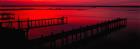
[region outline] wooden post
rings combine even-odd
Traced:
[[[33,21],[30,22],[30,27],[33,27]]]
[[[94,29],[90,30],[90,33],[92,37],[93,35],[93,30]]]
[[[0,22],[0,28],[2,28],[2,22]]]
[[[9,28],[12,28],[12,21],[9,20]]]
[[[21,22],[19,16],[18,17],[18,22],[17,20],[18,24],[18,29],[21,29],[20,25],[21,27]]]
[[[74,35],[72,33],[71,38],[72,38],[71,43],[74,41]]]
[[[79,40],[78,39],[78,34],[79,33],[75,32],[75,41]]]
[[[46,27],[47,25],[46,24],[46,20],[44,20],[43,23]]]
[[[52,19],[50,19],[50,25],[52,25]]]
[[[69,38],[68,37],[70,36],[66,36],[65,38],[64,45],[68,44],[69,42]]]
[[[80,36],[79,35],[80,39],[79,40],[83,39],[82,38],[82,30],[81,28],[79,32]],[[79,27],[82,28],[82,26]]]
[[[41,21],[42,25],[43,26],[44,26],[44,22],[43,24],[44,20]]]
[[[54,23],[57,24],[57,19],[55,19]]]
[[[38,22],[37,28],[39,26],[41,26],[40,20],[36,22]]]
[[[38,22],[34,21],[35,25],[34,23],[34,27],[35,27],[37,23]]]
[[[29,29],[31,24],[30,23],[29,17],[27,23],[28,25],[27,29],[28,28]]]
[[[48,27],[50,24],[50,20],[48,20]]]
[[[61,41],[61,46],[65,44],[65,38],[62,38]]]
[[[54,24],[54,19],[52,19],[52,24]]]
[[[60,19],[62,24],[64,24],[64,17],[63,17]]]
[[[57,17],[57,24],[61,23],[60,22],[60,21]]]
[[[65,33],[63,29],[62,32],[61,31],[63,38],[61,40],[61,45],[64,45],[65,43],[65,39],[64,41],[65,37]]]
[[[42,19],[41,22],[41,26],[44,26],[43,21]]]

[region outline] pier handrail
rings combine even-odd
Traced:
[[[103,22],[98,24],[85,26],[86,27],[82,27],[75,29],[74,29],[67,31],[64,32],[63,30],[61,33],[55,34],[53,32],[49,35],[51,36],[41,36],[41,38],[33,39],[29,41],[31,44],[37,44],[45,42],[54,42],[54,44],[56,40],[61,39],[63,40],[63,38],[73,35],[72,36],[74,35],[77,36],[79,34],[85,33],[84,34],[86,38],[87,33],[85,32],[90,30],[91,32],[89,33],[94,33],[93,29],[94,30],[95,29],[97,34],[105,34],[100,32],[109,32],[114,29],[122,27],[125,27],[127,22],[125,21],[128,19],[124,18],[118,18],[116,19],[115,19]]]
[[[67,17],[62,17],[58,18],[51,18],[45,19],[31,20],[20,20],[12,21],[0,22],[2,24],[0,25],[7,24],[8,26],[5,26],[5,28],[11,28],[12,29],[13,28],[14,30],[13,25],[15,22],[17,25],[16,29],[23,29],[32,28],[41,27],[41,25],[44,26],[49,26],[59,24],[63,24],[67,23],[67,19],[66,21]],[[23,23],[26,23],[26,27],[23,27]],[[59,22],[57,23],[53,22],[53,20]],[[33,23],[37,23],[35,27],[33,24]],[[44,21],[45,23],[46,24],[43,23]],[[11,26],[9,25],[11,24]],[[9,26],[11,27],[7,27]],[[40,25],[37,25],[38,24]],[[24,26],[25,26],[25,25],[24,24]],[[3,27],[3,26],[2,25],[2,27]]]

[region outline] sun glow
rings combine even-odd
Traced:
[[[34,1],[46,1],[44,0],[31,0]]]
[[[58,1],[56,0],[31,0],[34,1]],[[59,0],[59,1],[60,1],[61,0]]]

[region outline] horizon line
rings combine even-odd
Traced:
[[[48,7],[46,6],[51,7],[140,7],[140,6],[134,5],[98,5],[92,6],[88,5],[90,6],[87,5],[83,6],[85,5],[80,6],[82,5],[0,5],[0,7]]]

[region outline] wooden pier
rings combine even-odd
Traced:
[[[93,38],[103,36],[105,34],[107,34],[120,29],[126,27],[127,23],[127,19],[125,18],[118,18],[102,22],[103,23],[99,23],[94,25],[89,25],[82,27],[76,28],[78,29],[74,29],[67,31],[63,31],[59,33],[56,33],[58,34],[52,32],[49,36],[43,36],[40,38],[30,40],[29,41],[27,36],[28,32],[24,30],[42,27],[53,26],[61,24],[66,24],[67,22],[67,18],[63,17],[59,18],[54,18],[48,19],[32,20],[26,20],[22,21],[18,20],[18,21],[0,22],[0,38],[2,39],[0,43],[1,43],[0,45],[3,45],[8,47],[10,47],[6,45],[9,45],[13,47],[13,48],[24,49],[47,49],[45,48],[50,49],[58,49],[62,48],[67,49],[65,48],[72,47],[74,45],[79,45],[84,42],[89,41],[90,37],[92,40]],[[44,45],[45,44],[44,48],[42,45]]]
[[[3,45],[3,47],[7,45],[10,45],[6,47],[10,47],[9,46],[12,48],[17,48],[21,49],[21,48],[25,49],[28,42],[28,33],[30,29],[44,27],[54,26],[58,25],[62,25],[67,23],[67,17],[62,17],[58,18],[52,18],[46,19],[32,20],[22,20],[12,21],[0,22],[0,33],[1,43],[0,41],[1,44],[0,45]]]
[[[0,20],[12,20],[16,17],[13,16],[16,14],[6,13],[0,13]]]
[[[47,46],[44,48],[55,49],[64,48],[68,47],[67,48],[77,44],[80,44],[81,41],[85,42],[87,40],[92,37],[92,39],[95,37],[103,36],[105,34],[118,30],[122,28],[126,27],[127,23],[127,19],[125,18],[118,18],[111,20],[107,21],[94,25],[90,25],[83,27],[81,27],[77,29],[73,29],[69,31],[64,32],[63,30],[62,32],[57,34],[51,33],[51,35],[49,36],[42,36],[41,38],[30,40],[28,45],[32,45],[33,47],[31,48],[38,47],[42,44],[46,43]],[[41,47],[43,49],[44,47],[43,48]]]
[[[0,27],[6,28],[17,29],[22,29],[20,30],[29,29],[37,28],[44,27],[52,26],[66,24],[67,22],[67,17],[61,17],[59,18],[52,18],[46,19],[32,20],[18,20],[14,21],[0,22],[1,27],[0,25]]]

